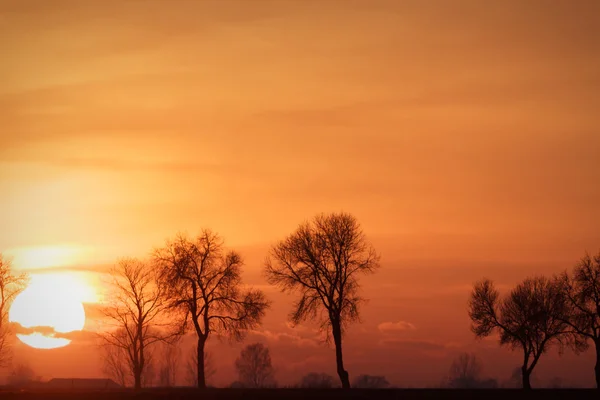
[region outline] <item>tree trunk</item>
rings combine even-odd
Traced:
[[[596,355],[595,373],[596,385],[599,390],[600,388],[600,339],[598,339],[594,341],[595,345]]]
[[[343,362],[342,343],[342,336],[340,322],[338,321],[332,321],[332,330],[335,346],[336,356],[337,372],[342,384],[342,388],[346,389],[350,388],[349,376],[348,372],[344,368]]]
[[[202,389],[206,389],[205,365],[204,361],[205,349],[205,339],[200,337],[199,336],[197,346],[197,378],[198,388]]]
[[[530,379],[531,371],[528,370],[527,366],[523,366],[522,369],[522,388],[528,390],[533,389],[531,388]]]
[[[141,368],[135,368],[134,373],[134,389],[136,390],[140,390],[142,386],[142,372]]]

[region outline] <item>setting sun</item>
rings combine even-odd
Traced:
[[[85,314],[82,301],[89,296],[89,290],[85,283],[74,276],[64,273],[32,275],[30,284],[15,300],[10,310],[9,321],[18,324],[17,337],[24,343],[32,347],[46,349],[62,347],[70,344],[70,339],[62,335],[70,332],[83,330],[85,322]]]

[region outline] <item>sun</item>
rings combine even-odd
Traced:
[[[71,341],[65,334],[83,329],[86,318],[82,300],[86,287],[81,281],[67,273],[32,274],[30,283],[25,290],[16,297],[9,311],[9,321],[20,325],[17,337],[24,343],[34,348],[49,349],[67,346]]]

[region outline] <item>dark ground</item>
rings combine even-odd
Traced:
[[[484,399],[488,400],[503,399],[515,400],[526,399],[600,399],[600,391],[593,389],[535,389],[528,392],[515,389],[506,389],[492,390],[488,389],[474,390],[428,389],[382,389],[378,390],[354,389],[347,391],[339,389],[321,390],[297,389],[210,389],[203,391],[186,388],[176,388],[174,389],[149,389],[136,392],[131,390],[101,391],[88,391],[78,390],[72,391],[60,390],[0,391],[0,399],[29,400],[98,400],[102,399],[119,400],[123,399],[140,400],[192,399],[215,400],[248,400],[252,399],[281,400],[299,400],[303,399],[318,400],[361,400],[365,399],[388,400],[421,400],[440,399],[455,400]]]

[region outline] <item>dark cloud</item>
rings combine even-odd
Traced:
[[[38,333],[47,336],[56,336],[56,333],[53,327],[42,326],[32,327],[28,328],[24,327],[18,323],[13,322],[12,324],[14,328],[15,334],[28,335]]]
[[[98,333],[86,330],[82,330],[80,331],[75,331],[64,333],[56,333],[55,337],[68,339],[73,341],[73,343],[90,343],[98,341],[99,337]]]
[[[44,336],[56,338],[64,338],[78,343],[85,342],[91,342],[98,339],[98,335],[97,333],[85,330],[68,332],[56,332],[54,328],[46,326],[24,327],[18,323],[10,323],[13,327],[15,334],[25,335],[40,334]]]

